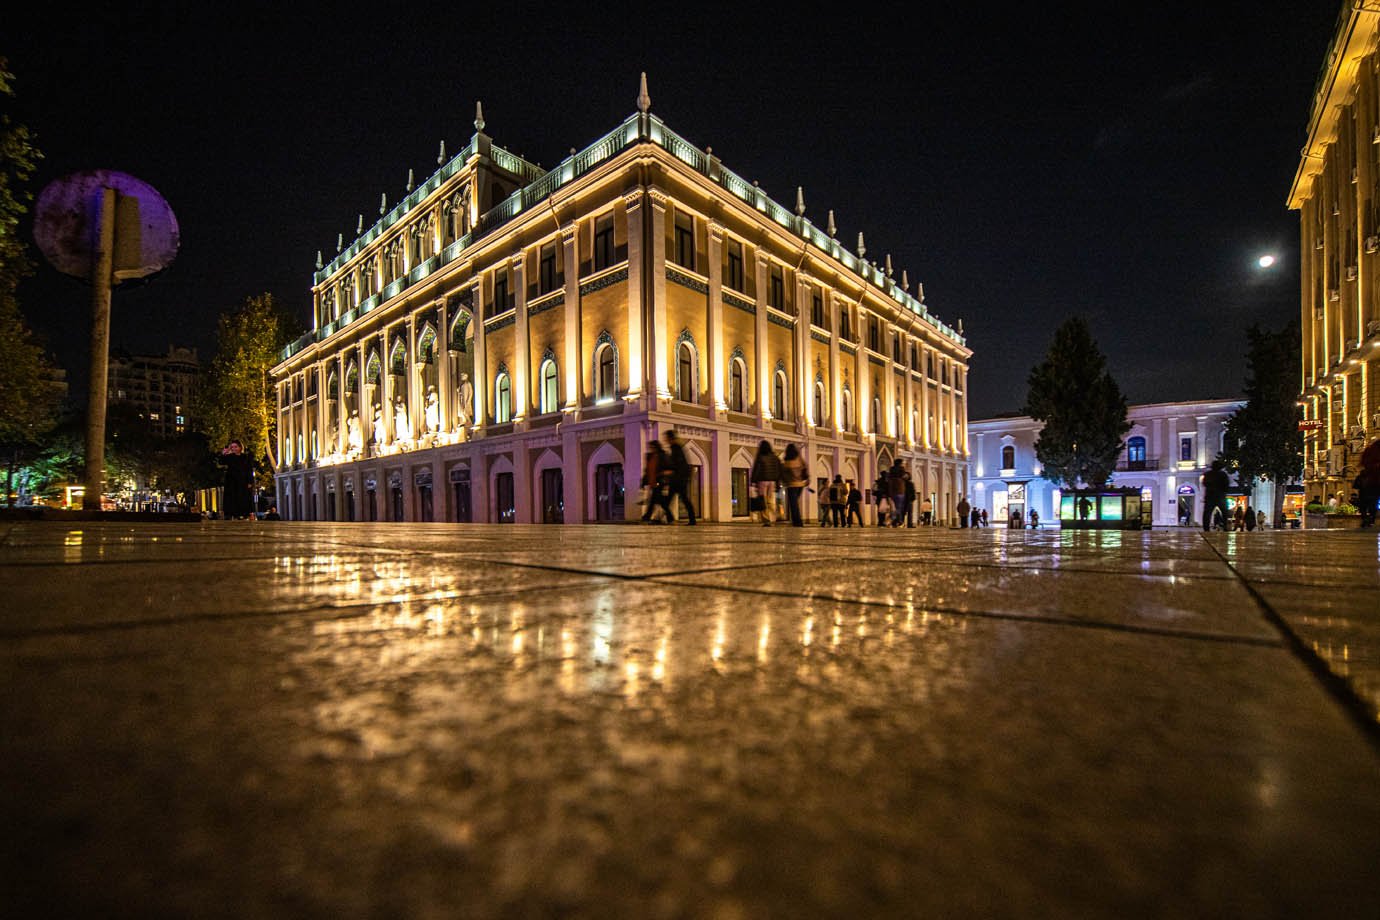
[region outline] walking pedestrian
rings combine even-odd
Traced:
[[[912,477],[907,475],[905,482],[906,526],[914,529],[916,513],[915,508],[917,494]]]
[[[1204,501],[1203,530],[1211,530],[1214,511],[1220,513],[1224,530],[1228,526],[1231,519],[1228,509],[1226,492],[1230,485],[1230,479],[1224,468],[1224,463],[1220,460],[1213,460],[1210,468],[1202,477]]]
[[[1030,513],[1029,519],[1030,529],[1039,529],[1040,518],[1037,510],[1032,509]]]
[[[933,500],[927,495],[921,503],[921,512],[922,524],[925,526],[932,526],[934,522],[933,519]]]
[[[670,496],[676,496],[687,513],[689,526],[696,526],[696,513],[689,495],[691,469],[685,454],[684,449],[675,432],[671,430],[665,434],[668,448],[670,473],[669,480],[670,495],[667,499],[668,508]]]
[[[965,496],[962,496],[956,508],[960,523],[960,527],[965,528],[969,527],[969,515],[972,510],[972,507]]]
[[[787,509],[791,526],[802,527],[803,521],[800,506],[801,496],[808,482],[809,472],[804,458],[795,444],[788,444],[781,463],[783,479],[786,485]]]
[[[910,477],[904,466],[903,462],[900,458],[896,458],[887,475],[887,487],[891,505],[891,526],[896,527],[902,526],[906,516],[906,503],[907,483]]]
[[[750,486],[756,491],[759,502],[755,502],[762,516],[763,526],[772,526],[777,516],[776,489],[782,475],[781,462],[773,450],[770,442],[764,439],[760,441],[758,451],[749,475]]]
[[[671,524],[674,520],[670,506],[670,472],[669,457],[658,439],[650,439],[644,461],[644,466],[641,484],[644,490],[644,511],[640,521],[647,523]],[[659,509],[661,513],[659,521],[654,518],[654,513]]]
[[[860,510],[863,498],[862,494],[853,480],[848,480],[846,484],[847,489],[846,500],[846,522],[844,526],[851,527],[853,519],[857,519],[857,524],[860,528],[865,526]]]
[[[989,522],[988,511],[985,509],[980,509],[979,522],[981,527],[989,527]]]

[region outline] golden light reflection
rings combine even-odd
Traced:
[[[720,663],[723,656],[724,648],[726,624],[725,623],[725,614],[721,611],[716,619],[716,624],[715,631],[711,648],[711,659],[717,667]]]
[[[73,530],[64,535],[64,562],[76,562],[81,560],[84,535],[83,530]]]
[[[634,700],[637,696],[640,690],[639,673],[639,664],[635,661],[628,661],[625,665],[624,695],[630,700]]]
[[[768,660],[768,651],[771,632],[771,618],[770,614],[764,614],[759,631],[757,650],[757,661],[761,664],[766,664]]]
[[[807,653],[813,641],[814,617],[811,615],[807,615],[804,621],[802,629],[801,644]]]

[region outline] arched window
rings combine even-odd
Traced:
[[[1144,469],[1146,458],[1146,438],[1139,436],[1129,438],[1127,445],[1127,460],[1129,469]]]
[[[1015,450],[1013,445],[1007,445],[1002,447],[1001,456],[1001,469],[1006,470],[1015,470]]]
[[[503,424],[511,421],[511,384],[509,376],[506,371],[499,371],[495,383],[495,424]]]
[[[872,434],[881,434],[882,418],[882,404],[879,396],[874,396],[873,401],[872,424]]]
[[[894,427],[893,436],[897,438],[902,438],[904,434],[903,427],[903,409],[899,402],[894,406]]]
[[[745,387],[746,371],[745,362],[739,358],[733,358],[730,363],[730,374],[728,406],[732,410],[738,412],[745,412]]]
[[[853,400],[851,390],[845,386],[843,390],[842,413],[842,427],[844,431],[850,431],[854,429],[853,408]]]
[[[539,400],[539,412],[543,414],[554,412],[558,410],[558,376],[556,362],[549,358],[542,362],[539,374],[540,385]]]
[[[781,370],[777,370],[773,377],[773,383],[771,413],[775,419],[787,419],[788,405],[786,396],[787,390],[787,380],[785,372]]]
[[[685,402],[695,402],[697,393],[697,382],[696,357],[693,345],[690,341],[684,340],[677,346],[676,387],[676,399]]]
[[[617,362],[614,347],[610,341],[605,341],[597,347],[595,354],[595,389],[596,401],[600,403],[612,402],[616,398],[617,388]]]
[[[822,380],[817,380],[814,387],[814,424],[821,427],[825,421],[825,388]]]

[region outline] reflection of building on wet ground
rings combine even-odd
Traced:
[[[1153,503],[1153,523],[1157,526],[1185,524],[1202,526],[1202,476],[1222,448],[1224,426],[1233,413],[1244,404],[1242,400],[1209,400],[1135,405],[1127,409],[1132,426],[1125,438],[1126,443],[1110,485],[1137,488]],[[1042,477],[1033,446],[1043,425],[1024,415],[973,421],[969,423],[971,451],[970,472],[973,505],[987,510],[992,524],[1005,523],[1017,509],[1025,520],[1034,509],[1042,522],[1057,522],[1059,488]],[[1269,482],[1258,484],[1250,496],[1250,504],[1271,514],[1274,486]],[[1233,501],[1244,500],[1243,490],[1237,489]]]
[[[837,239],[832,215],[781,206],[645,110],[547,171],[492,144],[479,118],[471,141],[407,196],[314,274],[314,330],[289,348],[273,373],[279,399],[279,507],[292,519],[511,522],[569,522],[633,519],[647,440],[677,430],[693,469],[690,493],[704,519],[729,521],[748,517],[748,474],[759,440],[804,448],[815,488],[837,474],[870,488],[878,470],[901,457],[941,518],[950,516],[966,486],[967,349],[961,334],[933,315],[905,272],[866,261],[862,234],[855,252]]]
[[[1380,13],[1372,4],[1345,4],[1311,101],[1306,141],[1287,205],[1300,213],[1301,271],[1302,397],[1305,421],[1304,483],[1311,498],[1349,494],[1365,445],[1380,434],[1380,295],[1380,214],[1376,199],[1380,181],[1380,53],[1376,50]]]

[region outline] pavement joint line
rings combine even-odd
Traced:
[[[1268,648],[1282,648],[1282,640],[1259,637],[1212,633],[1115,623],[1097,620],[1083,620],[1045,615],[1022,615],[990,611],[967,610],[929,605],[917,605],[918,609],[928,613],[1030,624],[1038,624],[1109,631],[1152,636]],[[655,584],[672,587],[705,589],[735,593],[802,600],[831,602],[893,610],[898,608],[898,604],[842,597],[828,594],[805,594],[756,588],[731,587],[706,583],[668,581],[658,578],[648,580]]]
[[[649,573],[616,573],[547,564],[506,560],[503,564],[521,568],[526,568],[570,574],[593,575],[633,582],[638,581],[645,581],[681,575],[689,575],[736,571],[743,569],[768,568],[807,562],[822,561],[818,559],[792,559],[773,562],[757,561],[749,564]],[[835,557],[822,557],[827,560]]]
[[[1238,572],[1233,564],[1203,535],[1203,539],[1235,574],[1260,609],[1266,620],[1280,633],[1284,645],[1312,674],[1323,688],[1356,724],[1377,755],[1380,755],[1380,713],[1361,697],[1350,682],[1335,672],[1323,657],[1308,646],[1290,624],[1258,590],[1252,583]]]
[[[84,623],[24,630],[0,630],[0,641],[21,641],[29,639],[98,634],[102,633],[203,623],[231,622],[304,615],[320,611],[332,611],[323,620],[346,619],[358,615],[361,610],[418,601],[466,602],[501,597],[510,597],[562,589],[580,589],[597,587],[600,580],[607,580],[610,576],[594,573],[578,573],[588,575],[594,580],[586,584],[545,584],[521,588],[457,594],[443,598],[431,598],[423,596],[369,602],[324,604],[267,611],[238,611],[226,613],[198,613],[175,617],[147,618],[96,623]]]

